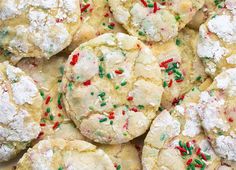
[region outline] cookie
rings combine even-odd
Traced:
[[[196,111],[197,103],[194,102],[198,101],[200,91],[196,88],[190,92],[190,96],[185,99],[183,103],[170,110],[165,110],[160,113],[153,122],[149,131],[145,139],[144,144],[142,157],[142,161],[143,169],[146,170],[167,169],[172,170],[195,169],[218,169],[221,165],[220,158],[216,156],[201,128],[200,120]]]
[[[17,165],[16,170],[35,169],[45,169],[43,170],[52,169],[73,169],[75,170],[84,169],[111,170],[115,170],[114,166],[108,155],[103,152],[102,150],[97,148],[96,146],[84,141],[79,140],[75,140],[69,141],[62,139],[51,139],[49,140],[45,140],[41,141],[36,145],[32,148],[28,150],[20,160]]]
[[[17,155],[20,151],[24,150],[33,139],[37,138],[40,131],[39,123],[42,110],[41,106],[42,104],[42,100],[38,90],[35,84],[32,79],[28,76],[20,69],[12,66],[6,62],[0,64],[0,118],[0,162],[8,161]]]
[[[79,0],[49,0],[51,1],[43,0],[20,0],[22,1],[14,0],[2,0],[0,4],[0,46],[5,50],[7,50],[12,53],[19,58],[26,57],[49,58],[54,55],[61,51],[65,48],[71,43],[73,35],[74,35],[80,23],[80,9]]]
[[[229,161],[236,161],[236,150],[235,146],[236,140],[236,115],[235,106],[236,94],[235,96],[236,88],[236,81],[235,79],[236,69],[232,68],[224,71],[216,77],[213,83],[206,91],[202,92],[200,100],[198,106],[198,113],[201,119],[203,127],[214,149],[218,155],[225,159]]]
[[[178,31],[184,27],[187,23],[191,21],[192,18],[195,14],[204,4],[204,0],[170,0],[164,1],[160,0],[156,1],[138,0],[109,0],[109,4],[113,13],[115,19],[118,23],[122,24],[125,29],[132,35],[136,36],[140,39],[146,41],[158,42],[161,41],[165,42],[165,41],[169,40],[178,35]]]
[[[156,115],[156,112],[159,106],[163,90],[160,69],[158,65],[156,57],[153,56],[151,50],[135,37],[120,33],[116,34],[108,33],[102,35],[79,46],[69,57],[65,67],[65,73],[63,77],[63,101],[67,113],[80,130],[83,135],[96,142],[110,144],[115,144],[127,142],[138,136],[142,135],[148,128],[151,122]]]
[[[168,109],[178,104],[184,99],[184,95],[189,91],[195,86],[199,86],[203,82],[206,80],[207,76],[204,70],[204,67],[201,61],[196,54],[194,48],[196,44],[197,36],[198,36],[197,32],[190,29],[184,28],[179,34],[176,38],[165,43],[156,43],[151,45],[150,48],[152,49],[153,53],[157,58],[160,68],[161,66],[163,81],[164,92],[163,94],[161,104],[161,110],[164,108]]]
[[[202,60],[205,66],[205,71],[212,77],[214,77],[225,69],[235,67],[236,65],[236,49],[235,45],[236,41],[236,28],[235,30],[236,22],[236,3],[232,0],[227,0],[225,3],[225,7],[219,10],[217,14],[213,16],[204,24],[200,26],[199,33],[199,40],[197,46],[197,54]]]
[[[115,21],[113,17],[113,15],[109,8],[108,1],[104,0],[88,0],[86,1],[81,1],[81,9],[82,13],[81,14],[81,18],[82,22],[80,27],[77,31],[73,38],[72,42],[69,47],[68,50],[71,52],[81,44],[100,35],[104,33],[108,33],[108,32],[112,33],[125,32],[125,31],[122,26]]]

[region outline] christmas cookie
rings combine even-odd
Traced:
[[[151,0],[109,0],[109,4],[113,13],[114,17],[118,23],[122,24],[127,31],[131,34],[140,38],[141,40],[157,42],[162,41],[166,41],[178,35],[178,31],[184,27],[187,23],[191,21],[192,18],[195,14],[204,4],[204,0],[168,0],[164,1],[160,0],[155,1]]]
[[[108,156],[102,150],[97,148],[96,146],[84,141],[79,140],[75,140],[69,141],[62,139],[51,139],[49,140],[45,140],[41,141],[31,149],[28,150],[20,160],[17,165],[16,170],[41,170],[58,169],[56,170],[70,169],[77,170],[84,169],[93,170],[91,169],[104,170],[116,170],[112,162]]]
[[[236,45],[235,47],[236,39],[236,4],[234,0],[227,0],[225,3],[225,7],[220,9],[217,14],[211,17],[205,24],[201,25],[199,32],[199,40],[197,46],[197,53],[204,63],[206,72],[211,76],[214,77],[225,69],[235,67],[236,65]]]
[[[32,140],[37,138],[40,132],[40,128],[39,123],[42,110],[42,100],[40,96],[39,92],[35,84],[32,79],[28,76],[20,69],[12,66],[6,62],[4,63],[0,63],[0,162],[6,161],[12,158],[22,150],[24,150]]]
[[[160,113],[153,122],[149,131],[145,139],[144,144],[142,158],[143,169],[146,170],[167,169],[172,170],[195,169],[210,169],[216,169],[221,166],[220,158],[216,156],[201,128],[200,120],[196,111],[197,104],[194,102],[198,101],[198,97],[200,92],[196,89],[190,92],[190,96],[186,98],[182,104],[177,106],[169,111],[165,110]]]
[[[71,118],[80,130],[83,135],[94,141],[99,143],[114,144],[123,143],[143,134],[148,129],[151,122],[156,115],[156,111],[158,110],[163,90],[161,76],[161,72],[156,57],[154,57],[150,49],[135,37],[120,33],[116,34],[108,33],[102,35],[79,46],[69,57],[65,67],[65,73],[63,77],[63,99],[66,111]]]
[[[125,31],[122,26],[115,21],[113,17],[113,15],[109,8],[108,1],[104,0],[88,0],[84,1],[81,1],[81,18],[82,22],[80,27],[77,31],[75,35],[73,36],[73,40],[68,49],[71,52],[80,45],[80,44],[85,42],[96,37],[101,34],[110,32],[113,33],[121,32],[125,32]]]
[[[198,112],[202,122],[203,127],[205,131],[208,136],[208,138],[216,152],[220,156],[225,159],[229,161],[236,161],[236,150],[235,146],[236,142],[236,108],[235,104],[236,98],[236,69],[235,68],[224,71],[216,77],[212,85],[208,89],[207,91],[202,92],[200,100],[198,106]]]
[[[61,51],[68,46],[72,42],[72,38],[78,27],[80,22],[80,11],[79,0],[12,0],[1,0],[0,5],[0,45],[3,49],[7,50],[12,53],[19,58],[24,57],[50,58],[52,56]]]
[[[194,31],[189,29],[183,29],[176,38],[165,43],[159,44],[154,44],[149,47],[152,49],[154,55],[156,56],[162,71],[163,83],[164,91],[161,103],[161,109],[165,108],[167,109],[180,103],[184,99],[184,95],[195,86],[199,86],[205,80],[207,76],[204,70],[204,67],[197,55],[195,54],[194,47],[196,44],[198,34]]]

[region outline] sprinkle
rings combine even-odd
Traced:
[[[45,98],[44,92],[40,90],[40,94],[43,99]]]
[[[45,104],[47,105],[50,101],[51,97],[49,95],[46,99]]]
[[[109,73],[106,75],[108,79],[111,79],[112,78],[111,73]]]
[[[179,150],[181,152],[187,152],[187,150],[179,146],[174,147]]]
[[[63,170],[63,168],[61,167],[59,167],[58,170]]]
[[[50,120],[54,120],[54,116],[52,115],[49,116]]]
[[[131,108],[131,111],[138,112],[137,108]]]
[[[52,128],[55,130],[55,129],[59,127],[59,122],[58,121],[56,122],[55,123]]]
[[[41,128],[42,127],[46,126],[46,124],[44,123],[40,123]]]
[[[110,121],[110,125],[113,125],[113,121]]]
[[[193,159],[191,157],[186,163],[188,166],[192,163]]]
[[[128,102],[129,101],[132,101],[134,99],[132,98],[134,97],[131,96],[127,97]]]
[[[190,148],[190,143],[189,140],[186,144],[187,147]]]
[[[202,168],[202,165],[200,164],[195,164],[195,167],[198,168]]]
[[[107,94],[105,92],[101,92],[98,96],[103,97]]]
[[[69,82],[68,86],[70,91],[71,91],[73,86],[72,82]]]
[[[175,81],[178,83],[183,82],[183,79],[179,79]]]
[[[140,0],[142,4],[146,7],[147,7],[147,4],[145,0]]]
[[[201,149],[202,148],[197,148],[196,153],[198,155],[200,155]]]
[[[100,119],[99,122],[101,123],[107,121],[107,118],[102,118],[104,119]]]
[[[204,153],[201,153],[201,157],[206,161],[207,161],[207,159]]]
[[[126,121],[124,125],[123,124],[123,128],[127,130],[128,128],[128,119],[126,119]]]
[[[169,59],[160,63],[160,67],[164,67],[169,63],[173,61],[173,58]]]
[[[122,74],[124,71],[120,69],[119,70],[115,70],[115,73],[118,74]]]
[[[196,79],[196,81],[201,81],[202,77],[200,76],[199,75]]]
[[[106,105],[106,102],[103,102],[99,105],[102,107]]]
[[[196,159],[194,160],[197,164],[202,165],[202,162],[200,160]]]
[[[104,74],[104,70],[102,66],[100,64],[99,66],[99,77],[102,78],[103,78]]]
[[[118,165],[116,168],[116,170],[121,170],[121,165]]]
[[[117,84],[115,87],[116,91],[117,90],[120,88]]]
[[[231,117],[227,119],[229,120],[228,121],[231,123],[234,121],[232,117]]]
[[[126,113],[123,109],[122,111],[122,115],[125,115]]]
[[[140,110],[144,109],[144,106],[142,105],[138,105],[138,107]]]
[[[169,89],[172,85],[173,83],[173,80],[171,79],[168,85]]]
[[[91,80],[88,80],[84,82],[83,83],[84,86],[88,86],[91,85]]]
[[[78,61],[79,53],[74,55],[73,55],[72,59],[70,63],[70,64],[74,66],[77,62]]]
[[[85,6],[81,8],[81,13],[82,13],[87,10],[90,6],[90,4],[86,4]]]
[[[165,81],[164,80],[163,85],[164,88],[167,87],[167,82]]]
[[[51,109],[48,107],[46,110],[47,113],[50,113]]]
[[[148,5],[149,9],[150,8],[154,7],[154,5],[150,3]]]
[[[153,13],[155,13],[159,10],[161,9],[158,7],[156,2],[154,2],[154,6]]]
[[[57,101],[58,105],[62,105],[61,104],[62,93],[59,93]]]
[[[115,112],[110,112],[108,118],[110,119],[114,119],[115,118],[114,113]]]
[[[178,21],[182,18],[178,15],[175,16],[176,21]]]
[[[146,34],[142,31],[140,31],[137,33],[141,36],[144,36]]]
[[[59,104],[58,107],[61,111],[62,108],[62,105]]]
[[[124,86],[128,83],[125,81],[126,80],[122,81],[120,85],[123,86]]]
[[[106,13],[105,12],[104,17],[109,17],[109,15],[110,14]]]
[[[181,40],[180,39],[176,39],[176,45],[179,46],[180,46],[181,42]]]

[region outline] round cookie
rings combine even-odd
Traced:
[[[142,164],[144,170],[148,170],[165,169],[172,170],[195,169],[207,169],[211,170],[214,169],[218,169],[221,165],[220,158],[216,156],[201,128],[200,120],[196,111],[197,104],[194,102],[198,101],[200,91],[195,87],[188,95],[182,104],[177,106],[169,111],[165,110],[160,113],[153,122],[149,131],[145,139],[144,144],[142,158]]]
[[[116,34],[108,33],[100,36],[81,45],[70,55],[65,67],[65,73],[63,77],[63,93],[64,91],[63,101],[67,112],[80,130],[83,135],[98,143],[115,144],[127,142],[138,136],[142,135],[148,128],[152,120],[156,115],[160,102],[163,90],[161,78],[161,73],[156,58],[152,55],[151,50],[135,37],[120,33]]]
[[[109,0],[109,4],[113,13],[114,17],[118,23],[122,24],[127,31],[131,34],[138,37],[142,40],[156,42],[162,41],[164,42],[178,35],[178,31],[184,27],[187,23],[191,21],[192,18],[195,14],[204,4],[204,0],[168,0],[164,1],[160,0],[150,1],[144,0]]]
[[[57,53],[61,51],[65,48],[71,43],[73,35],[74,35],[80,23],[80,9],[79,0],[1,0],[0,5],[0,45],[3,49],[7,50],[12,53],[19,58],[26,57],[49,58]]]
[[[104,0],[88,0],[86,1],[81,1],[81,9],[82,13],[81,14],[81,18],[82,22],[80,27],[77,31],[73,38],[72,42],[69,47],[68,50],[71,52],[81,44],[100,35],[104,33],[108,33],[108,32],[112,33],[125,32],[125,31],[122,26],[115,21],[113,17],[113,15],[109,8],[108,1]]]
[[[236,4],[234,0],[226,0],[225,7],[219,10],[217,14],[213,16],[204,24],[200,26],[199,33],[199,40],[197,46],[197,54],[202,60],[205,66],[205,71],[212,77],[214,77],[225,69],[235,67],[236,65],[236,45],[235,47],[236,39]]]
[[[69,141],[62,139],[52,139],[46,140],[41,141],[31,149],[29,149],[25,155],[21,158],[17,165],[16,170],[23,170],[28,169],[26,170],[41,169],[45,170],[54,169],[71,169],[75,170],[84,169],[93,170],[91,169],[104,170],[115,170],[114,166],[108,155],[104,153],[101,149],[97,149],[96,146],[84,141],[79,140]]]
[[[37,138],[40,131],[39,123],[42,110],[42,100],[38,90],[35,84],[31,78],[24,73],[21,69],[14,67],[10,65],[6,62],[0,64],[0,162],[8,161],[17,155],[20,151],[24,150],[33,139]]]
[[[198,33],[190,29],[184,28],[179,34],[176,38],[165,43],[155,44],[151,45],[150,47],[157,59],[162,71],[163,82],[164,92],[162,97],[161,106],[163,106],[159,109],[168,109],[175,105],[179,103],[183,100],[185,94],[195,86],[199,86],[205,80],[207,76],[204,70],[204,66],[198,56],[195,54],[194,47],[196,44]]]
[[[236,73],[236,69],[232,68],[224,71],[216,77],[212,85],[205,91],[201,93],[201,97],[198,106],[198,112],[202,121],[202,125],[208,138],[217,154],[228,161],[232,161],[236,162],[236,150],[235,146],[236,142],[236,108],[235,104],[236,100],[236,79],[235,77]]]

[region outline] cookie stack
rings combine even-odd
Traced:
[[[160,170],[236,170],[236,0],[230,0],[44,0],[0,0],[0,170],[7,170]]]

